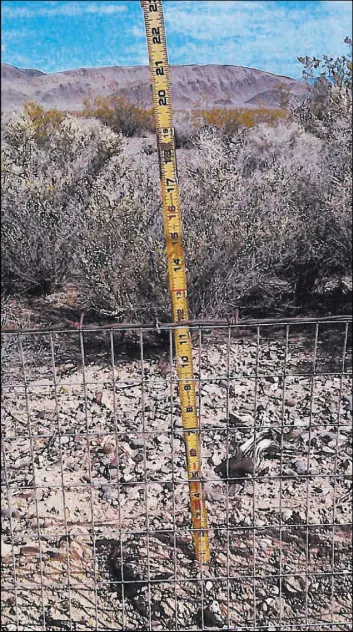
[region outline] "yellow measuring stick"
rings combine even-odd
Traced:
[[[188,321],[188,309],[185,262],[182,238],[182,229],[176,159],[171,97],[170,77],[163,12],[161,0],[141,0],[144,16],[148,50],[153,99],[153,107],[157,137],[166,246],[168,262],[169,285],[171,296],[174,322]],[[208,563],[210,555],[205,499],[201,479],[201,469],[199,427],[197,412],[191,341],[189,328],[182,325],[175,329],[175,351],[186,453],[194,542],[197,560]]]

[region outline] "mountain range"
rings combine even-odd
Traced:
[[[21,109],[26,101],[32,100],[48,108],[75,111],[82,109],[82,100],[90,94],[105,96],[117,93],[125,95],[134,102],[145,107],[151,107],[151,98],[149,68],[145,66],[124,67],[120,66],[85,68],[49,73],[34,69],[22,69],[7,63],[1,63],[1,107],[3,112]],[[191,110],[199,107],[204,108],[222,107],[227,108],[277,108],[280,103],[279,86],[290,93],[291,97],[300,100],[306,95],[305,82],[251,68],[229,65],[195,65],[171,65],[171,75],[173,106],[175,110]]]

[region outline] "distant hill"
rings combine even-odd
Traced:
[[[147,66],[86,68],[52,73],[46,73],[33,69],[21,69],[6,63],[1,63],[1,103],[2,111],[19,110],[27,100],[33,100],[49,108],[76,110],[81,109],[83,100],[91,90],[92,94],[105,96],[118,92],[126,95],[133,101],[144,106],[151,107],[151,98],[149,70]],[[264,107],[271,108],[278,107],[280,99],[278,91],[279,84],[288,89],[293,97],[301,100],[306,93],[305,82],[250,68],[227,65],[186,65],[184,66],[171,66],[173,105],[175,110],[188,110],[198,108],[224,107],[231,108],[237,107],[252,108]]]

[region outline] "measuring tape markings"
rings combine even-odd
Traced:
[[[168,263],[169,283],[172,302],[174,322],[181,322],[189,319],[188,310],[185,262],[182,238],[182,228],[173,123],[171,101],[171,90],[162,5],[161,0],[140,0],[144,15],[151,73],[153,106],[157,139],[166,244]],[[193,534],[197,559],[208,563],[210,556],[205,499],[201,481],[200,444],[191,340],[189,328],[182,326],[174,331],[176,361],[186,452]]]

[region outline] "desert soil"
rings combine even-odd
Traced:
[[[352,435],[351,412],[345,402],[351,391],[351,362],[347,346],[345,371],[342,375],[343,326],[333,339],[319,334],[314,378],[313,373],[314,331],[290,332],[286,353],[285,330],[266,330],[257,341],[256,331],[236,332],[228,338],[227,333],[213,329],[194,342],[194,357],[201,431],[202,459],[210,534],[211,562],[201,568],[195,560],[192,541],[184,447],[175,370],[170,364],[168,350],[145,345],[143,355],[126,351],[125,342],[107,333],[84,333],[81,346],[78,332],[52,335],[52,345],[48,336],[23,336],[23,359],[15,339],[4,344],[2,408],[2,622],[4,630],[194,630],[212,627],[241,630],[349,630],[352,622],[351,585],[351,527]],[[215,475],[216,466],[252,438],[257,446],[267,446],[256,463],[256,472],[234,487]]]

